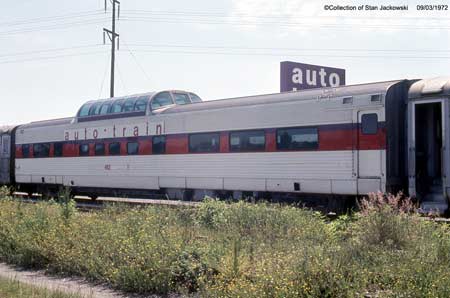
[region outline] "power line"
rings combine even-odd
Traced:
[[[103,88],[107,73],[108,69],[108,65],[109,67],[108,63],[106,63],[105,72],[104,70],[103,78],[101,84],[100,90],[98,98],[101,98],[101,95]]]
[[[128,91],[125,84],[122,74],[120,70],[119,63],[117,63],[117,69],[119,76],[123,89],[125,92],[126,95],[128,92]]]
[[[0,26],[16,26],[20,25],[36,23],[43,22],[49,22],[57,20],[66,20],[69,18],[77,18],[89,16],[102,14],[102,12],[98,10],[90,10],[92,11],[88,11],[73,13],[66,14],[53,16],[41,17],[29,19],[24,19],[16,21],[10,22],[0,22]]]
[[[36,61],[45,60],[50,60],[68,57],[80,56],[91,55],[102,53],[104,53],[104,51],[92,51],[88,52],[80,53],[76,54],[58,55],[47,57],[31,58],[14,60],[0,61],[0,64],[6,64],[19,63]]]
[[[155,53],[168,54],[190,54],[213,55],[219,55],[242,56],[269,56],[278,57],[282,56],[299,57],[305,57],[305,54],[279,53],[238,53],[224,52],[202,51],[162,50],[136,50],[134,51],[143,52]],[[316,57],[339,58],[346,58],[367,59],[378,58],[401,59],[450,59],[450,56],[405,56],[383,55],[347,55],[325,54],[308,54],[308,57]]]
[[[125,44],[126,49],[129,53],[135,62],[138,67],[150,83],[151,83],[151,79],[150,78],[145,70],[139,62],[135,55],[134,54],[129,47],[127,43],[123,41],[124,46]]]
[[[226,14],[219,11],[187,11],[165,10],[123,10],[124,14],[147,15],[158,15],[181,16],[217,17],[228,18],[232,17],[255,18],[266,19],[270,18],[279,19],[284,19],[294,17],[298,17],[304,19],[306,18],[311,19],[323,18],[356,19],[383,19],[394,20],[401,19],[412,20],[423,19],[428,20],[432,19],[437,20],[450,20],[450,18],[446,17],[415,16],[411,17],[399,16],[395,16],[395,18],[387,16],[377,16],[369,15],[365,16],[349,15],[317,15],[311,16],[287,14],[276,14],[272,13],[268,14],[260,14],[256,15],[247,13],[239,13],[241,12]]]
[[[69,23],[64,23],[52,25],[40,26],[41,27],[27,28],[18,29],[7,31],[0,31],[0,36],[19,34],[24,33],[28,33],[40,31],[55,30],[64,29],[76,26],[83,26],[87,25],[103,23],[106,19],[107,18],[103,18],[101,19],[96,19],[80,21]]]
[[[169,44],[157,44],[147,43],[132,43],[127,45],[130,46],[138,47],[163,48],[175,48],[210,49],[237,50],[261,50],[284,51],[328,51],[351,52],[426,52],[449,53],[450,49],[445,50],[439,49],[368,49],[334,48],[295,48],[283,47],[279,48],[271,47],[249,47],[235,46],[213,45],[209,46],[205,45],[199,46],[195,45]]]
[[[211,25],[223,25],[246,26],[274,26],[274,25],[282,27],[297,27],[301,26],[326,28],[345,29],[351,29],[355,27],[360,28],[376,29],[419,30],[449,30],[450,27],[426,26],[416,27],[409,25],[375,25],[359,23],[345,24],[325,24],[311,23],[279,22],[261,22],[225,21],[194,19],[185,19],[143,18],[130,18],[125,17],[120,20],[124,21],[157,23],[192,24],[196,25],[200,24]]]
[[[102,46],[102,44],[94,44],[90,45],[76,46],[63,48],[45,49],[30,51],[14,53],[0,54],[0,58],[4,57],[8,57],[25,55],[29,55],[45,53],[63,51],[65,51],[77,49],[88,48]]]

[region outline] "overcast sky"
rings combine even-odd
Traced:
[[[409,12],[332,12],[323,10],[324,4],[359,4],[353,1],[291,0],[164,0],[122,0],[120,19],[117,23],[117,30],[120,35],[120,49],[117,53],[116,96],[168,89],[180,89],[194,91],[206,100],[275,92],[279,92],[279,62],[286,60],[343,68],[347,70],[347,84],[410,78],[425,78],[450,74],[450,20],[448,12],[430,12],[416,11],[417,1],[399,0],[359,1],[364,4],[409,4]],[[0,125],[25,123],[38,120],[73,116],[81,105],[88,100],[109,97],[109,73],[110,45],[103,45],[102,28],[110,28],[111,6],[108,1],[108,12],[104,14],[104,0],[87,0],[67,1],[47,0],[35,1],[15,0],[3,3],[0,24]],[[427,3],[443,4],[443,1],[427,0]]]

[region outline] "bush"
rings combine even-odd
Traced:
[[[4,186],[0,186],[0,199],[3,199],[10,198],[11,194],[13,193],[13,189],[10,187]]]
[[[401,193],[395,196],[391,194],[384,195],[380,192],[375,194],[370,194],[368,198],[363,199],[360,204],[360,213],[358,214],[360,218],[356,223],[355,230],[358,234],[359,239],[363,244],[378,246],[385,246],[391,249],[400,249],[411,243],[411,239],[414,235],[416,227],[417,216],[412,213],[415,211],[414,205],[409,198],[403,198]]]

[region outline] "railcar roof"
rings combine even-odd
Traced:
[[[319,88],[281,93],[267,94],[216,100],[207,101],[185,105],[176,105],[160,111],[159,114],[168,114],[210,110],[264,104],[274,104],[284,102],[318,99],[322,98],[355,96],[365,94],[383,94],[387,92],[389,88],[406,80],[394,80],[389,81],[352,85],[342,86],[334,88]],[[420,80],[413,83],[409,91],[409,97],[412,98],[428,95],[450,95],[450,77],[440,77],[426,80]],[[73,122],[76,117],[69,117],[60,119],[33,122],[20,126],[20,128],[39,127],[59,125],[67,125]],[[10,127],[0,127],[0,133],[12,128]],[[133,95],[134,96],[150,95],[155,92]]]
[[[176,106],[169,108],[161,112],[161,114],[181,113],[186,112],[228,108],[239,106],[244,106],[275,103],[284,102],[334,97],[341,97],[354,96],[364,94],[375,94],[386,93],[389,88],[395,84],[404,81],[402,80],[394,80],[389,81],[342,86],[331,88],[317,88],[305,90],[252,96],[207,101],[190,105]]]
[[[1,126],[0,127],[0,134],[4,133],[8,133],[16,126],[5,125]]]
[[[37,121],[22,125],[20,125],[20,128],[41,127],[49,126],[62,125],[67,125],[71,123],[73,121],[74,117],[70,117],[66,118],[54,119],[49,120]]]
[[[416,82],[412,84],[409,90],[409,98],[412,99],[422,97],[431,96],[435,96],[450,95],[450,77],[436,77],[434,78],[421,80]]]
[[[135,97],[147,96],[151,97],[152,96],[158,92],[147,92],[145,93],[141,93],[124,96],[120,96],[109,98],[98,99],[90,100],[84,103],[83,105],[86,104],[91,103],[110,102],[120,99],[134,98]]]

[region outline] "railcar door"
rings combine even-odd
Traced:
[[[383,162],[385,154],[385,150],[384,115],[381,109],[369,109],[367,110],[361,110],[357,111],[357,124],[358,122],[356,133],[357,179],[357,188],[358,194],[366,194],[371,192],[384,191],[383,175],[384,171]]]
[[[8,134],[1,134],[0,132],[0,185],[7,184],[11,181],[9,181],[10,175],[10,145],[11,147],[10,139],[10,135]]]
[[[442,211],[447,208],[446,195],[446,175],[448,164],[446,150],[446,144],[448,141],[446,137],[446,120],[448,117],[448,102],[443,99],[434,99],[432,100],[419,100],[410,102],[408,107],[409,119],[409,130],[408,135],[409,151],[409,192],[410,196],[417,197],[421,202],[421,206],[424,211]]]

